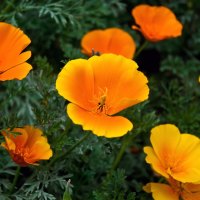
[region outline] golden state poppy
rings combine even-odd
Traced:
[[[175,15],[171,10],[166,7],[162,6],[152,6],[144,4],[140,5],[139,5],[132,9],[132,16],[134,17],[136,25],[137,26],[133,25],[132,28],[141,32],[146,39],[152,42],[158,42],[158,41],[170,38],[174,38],[180,36],[181,36],[183,27],[181,23],[177,20]]]
[[[136,48],[136,47],[135,43],[130,34],[121,29],[117,28],[110,28],[103,30],[99,29],[95,30],[89,32],[84,35],[81,41],[82,51],[85,55],[91,56],[94,54],[113,53],[113,54],[122,55],[125,57],[132,59],[134,55]]]
[[[153,199],[156,200],[180,200],[178,199],[187,200],[200,200],[200,184],[186,183],[182,183],[171,178],[167,180],[169,184],[157,183],[148,183],[143,189],[148,193],[152,193]]]
[[[151,164],[152,168],[158,173],[167,178],[171,177],[176,180],[184,183],[187,182],[196,182],[200,181],[200,161],[199,157],[200,153],[200,139],[193,135],[185,133],[181,134],[179,130],[175,125],[169,124],[161,125],[154,127],[151,131],[151,135],[150,139],[153,147],[145,147],[143,151],[147,154],[146,161],[147,163]]]
[[[31,126],[26,126],[23,128],[15,128],[11,131],[14,132],[19,133],[19,135],[14,135],[8,131],[3,131],[2,133],[6,141],[1,144],[1,146],[2,146],[8,151],[14,162],[21,166],[26,166],[30,164],[35,164],[40,160],[48,160],[52,155],[52,150],[51,150],[46,137],[42,136],[43,132],[39,129]]]
[[[26,62],[30,57],[32,52],[28,51],[21,53],[30,43],[31,41],[20,29],[13,26],[9,24],[2,22],[0,22],[0,37],[1,41],[0,46],[0,81],[4,81],[9,80],[16,79],[20,80],[26,77],[29,72],[32,68],[32,66]]]
[[[100,56],[93,56],[87,60],[83,59],[76,59],[67,63],[59,74],[56,82],[56,86],[58,93],[70,102],[67,107],[67,112],[69,116],[75,124],[82,125],[84,130],[92,130],[95,135],[104,136],[109,138],[122,136],[132,129],[132,123],[126,118],[119,116],[111,116],[129,107],[145,100],[148,98],[149,90],[147,84],[148,80],[143,73],[137,70],[138,66],[135,62],[122,56],[113,54],[104,54]]]

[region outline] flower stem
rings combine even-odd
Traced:
[[[131,143],[133,139],[137,136],[139,132],[136,131],[135,133],[127,135],[124,138],[122,144],[118,153],[113,163],[109,174],[117,168],[127,148]]]
[[[18,179],[19,177],[21,167],[19,166],[17,166],[15,174],[13,181],[13,182],[10,189],[9,194],[12,194],[15,187]]]
[[[86,134],[76,143],[67,151],[63,153],[51,160],[51,161],[48,166],[50,166],[56,162],[58,160],[63,157],[65,157],[69,154],[78,146],[85,140],[89,137],[90,133],[89,131],[87,134]]]
[[[144,42],[136,52],[134,58],[135,60],[137,58],[142,51],[146,48],[149,43],[146,39]]]

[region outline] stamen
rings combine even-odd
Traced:
[[[102,113],[107,114],[107,112],[108,106],[106,105],[107,93],[107,88],[104,89],[100,88],[99,89],[99,94],[96,96],[95,96],[94,100],[96,105],[94,111],[94,112],[99,114]]]

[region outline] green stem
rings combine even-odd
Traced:
[[[67,151],[58,156],[51,160],[51,161],[48,166],[50,166],[56,162],[58,160],[63,157],[65,157],[69,154],[78,146],[85,140],[89,137],[90,133],[89,131],[87,134],[86,134],[76,143]]]
[[[127,148],[131,143],[134,138],[138,135],[138,132],[134,132],[136,133],[130,134],[124,137],[122,144],[118,153],[113,163],[109,174],[117,168]]]
[[[149,43],[146,39],[144,42],[136,52],[134,58],[135,60],[137,58],[142,51],[146,48]]]
[[[21,167],[19,166],[17,166],[14,179],[13,178],[13,182],[10,189],[9,194],[11,195],[12,194],[15,187],[18,179],[19,177]]]
[[[115,159],[111,168],[111,171],[115,170],[119,164],[119,163],[123,156],[128,145],[128,143],[127,138],[124,138],[124,139],[121,146],[119,151]]]

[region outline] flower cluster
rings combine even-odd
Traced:
[[[115,27],[110,28],[91,30],[82,37],[81,43],[82,53],[90,57],[87,59],[77,58],[66,63],[58,75],[56,81],[55,86],[59,95],[69,102],[66,108],[67,114],[74,124],[81,125],[83,130],[87,130],[92,131],[95,135],[110,138],[119,137],[123,136],[133,129],[133,125],[130,120],[122,116],[120,112],[144,101],[148,99],[150,90],[148,85],[148,79],[143,72],[138,70],[138,65],[133,59],[140,50],[136,50],[136,43],[132,36],[126,31]],[[146,154],[146,162],[151,165],[154,171],[165,179],[167,183],[148,183],[144,188],[145,192],[152,193],[154,200],[177,200],[180,198],[184,200],[200,200],[200,139],[193,135],[186,133],[180,133],[179,129],[174,125],[170,124],[156,126],[152,129],[150,138],[152,146],[143,147]],[[20,166],[37,165],[40,160],[47,160],[51,158],[53,154],[50,145],[40,129],[33,126],[28,126],[2,130],[1,133],[5,141],[0,145],[7,151],[14,162]],[[6,81],[16,79],[21,80],[27,76],[32,66],[26,62],[31,56],[31,51],[22,52],[31,42],[28,36],[23,33],[20,29],[4,22],[0,22],[0,81]],[[143,4],[133,8],[131,12],[136,24],[132,26],[132,29],[139,31],[147,41],[154,42],[176,37],[181,36],[183,27],[171,10],[163,6],[151,6]]]
[[[152,192],[154,200],[158,200],[163,199],[178,200],[180,197],[184,200],[196,200],[200,199],[200,162],[199,158],[200,152],[200,139],[193,135],[186,133],[181,134],[178,128],[171,124],[166,124],[164,125],[160,125],[152,129],[150,138],[152,147],[144,147],[144,151],[147,155],[145,161],[151,165],[155,172],[163,176],[169,184],[155,183],[150,183],[145,186],[144,189],[147,192]]]
[[[59,74],[56,82],[56,86],[58,93],[71,103],[67,105],[67,112],[69,116],[75,124],[82,125],[84,130],[92,130],[95,135],[108,137],[117,137],[122,136],[132,129],[132,123],[128,120],[122,117],[116,116],[112,116],[124,109],[148,99],[149,89],[147,85],[147,79],[142,72],[137,71],[138,66],[135,62],[131,60],[134,56],[136,48],[135,42],[127,32],[118,28],[109,28],[104,30],[93,30],[85,34],[81,40],[82,52],[87,55],[92,56],[89,60],[79,59],[73,60],[67,63]],[[154,7],[146,5],[142,5],[133,9],[132,13],[137,24],[140,25],[140,29],[146,39],[152,41],[157,41],[169,38],[181,36],[182,24],[176,20],[175,16],[168,8],[162,7]],[[147,12],[149,21],[145,21]]]

